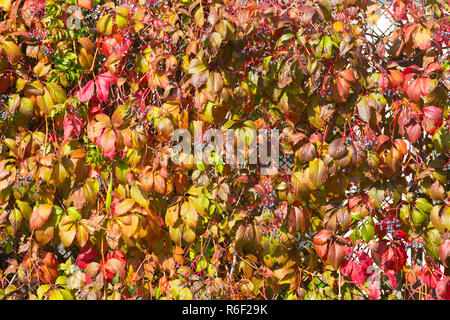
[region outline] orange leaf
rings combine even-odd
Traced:
[[[37,209],[32,212],[30,219],[30,227],[31,229],[35,229],[39,228],[45,224],[45,223],[48,219],[51,213],[53,206],[52,204],[40,204]]]

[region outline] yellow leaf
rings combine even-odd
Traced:
[[[333,24],[333,30],[336,32],[340,32],[344,31],[344,26],[342,22],[340,21],[338,21]]]

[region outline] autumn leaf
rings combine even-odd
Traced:
[[[91,80],[77,93],[78,99],[82,102],[86,102],[90,101],[94,93],[95,86],[93,85],[95,84],[93,80]]]
[[[323,184],[324,184],[328,177],[328,170],[324,163],[321,159],[315,158],[317,159],[315,159],[309,163],[309,178],[313,184],[317,187]]]
[[[106,102],[108,98],[109,94],[109,89],[110,85],[115,84],[117,81],[117,77],[110,73],[109,71],[98,76],[95,81],[95,85],[97,94],[100,100],[104,102]]]
[[[49,218],[53,208],[53,204],[40,204],[32,213],[30,219],[30,228],[32,229],[36,229],[42,227],[48,219]]]

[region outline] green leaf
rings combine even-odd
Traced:
[[[420,212],[424,214],[428,214],[430,213],[433,206],[429,203],[427,199],[423,198],[418,198],[416,201],[416,207]]]
[[[60,276],[56,279],[55,284],[56,285],[66,285],[67,283],[67,277],[65,276]]]
[[[439,231],[433,228],[429,230],[426,234],[425,239],[425,246],[428,252],[434,259],[438,259],[440,258],[439,251],[439,247],[441,244],[441,239]]]
[[[62,296],[64,301],[65,300],[73,300],[73,296],[72,295],[68,290],[64,289],[60,289],[59,292]]]
[[[375,230],[373,224],[365,223],[364,223],[361,229],[361,235],[365,242],[367,243],[374,238],[375,232]]]
[[[108,214],[111,214],[110,210],[111,206],[112,198],[111,194],[112,190],[112,175],[111,175],[109,184],[106,197],[106,210]]]
[[[78,220],[81,219],[81,216],[77,209],[74,207],[71,207],[67,208],[67,213],[71,216],[72,216]]]

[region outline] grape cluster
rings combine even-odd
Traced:
[[[255,204],[250,206],[249,209],[252,211],[262,212],[262,218],[268,222],[268,226],[266,228],[262,228],[262,234],[271,238],[275,238],[280,235],[280,229],[282,222],[277,220],[274,214],[274,209],[277,202],[277,195],[270,184],[266,184],[265,187],[266,192],[263,196],[263,198],[261,202]],[[254,191],[255,196],[257,191]]]
[[[8,237],[6,232],[5,229],[2,229],[0,232],[0,245],[1,245],[8,241]]]
[[[265,209],[269,210],[273,210],[274,207],[277,199],[277,195],[275,191],[273,189],[271,185],[267,185],[266,188],[267,188],[267,192],[264,197],[260,205],[262,209],[260,210],[264,211]]]
[[[50,56],[55,55],[55,53],[52,47],[50,46],[45,46],[45,45],[41,47],[41,49],[44,55],[46,56]]]
[[[383,90],[376,90],[379,92],[385,97],[391,98],[395,99],[400,97],[401,93],[401,91],[397,90],[389,89],[385,90],[387,89]],[[387,85],[384,86],[387,87]]]
[[[32,177],[28,175],[28,176],[17,175],[19,176],[17,177],[16,178],[14,186],[13,184],[13,189],[18,189],[22,187],[25,187],[31,184],[32,182]]]
[[[36,29],[32,29],[30,33],[30,35],[31,39],[41,41],[47,38],[48,33],[47,31],[43,31]]]
[[[366,136],[363,138],[364,148],[370,150],[371,150],[374,145],[377,145],[377,141],[375,137],[370,138]],[[358,143],[360,146],[362,145],[361,142],[358,141]]]
[[[36,5],[38,6],[34,9],[30,9],[30,13],[34,15],[34,19],[38,20],[45,16],[47,13],[47,9],[46,11],[45,4],[42,2],[40,2]]]
[[[377,222],[378,226],[379,226],[380,230],[386,230],[388,234],[389,232],[390,234],[394,233],[400,226],[400,222],[398,218],[392,217],[388,217],[386,218],[380,222]]]
[[[257,43],[253,45],[248,44],[242,49],[242,53],[245,54],[249,54],[260,51],[261,50],[267,50],[271,47],[268,44],[264,43]]]
[[[424,241],[418,237],[414,239],[410,243],[406,242],[405,243],[406,248],[419,249],[423,248],[424,246]]]
[[[6,103],[10,97],[12,95],[10,94],[2,94],[0,98],[0,103]]]
[[[0,115],[2,119],[3,120],[5,121],[11,119],[13,115],[14,114],[9,113],[5,108],[4,110],[0,111]]]
[[[326,84],[328,85],[323,89],[319,90],[319,94],[320,94],[322,98],[326,98],[331,96],[332,94],[332,92],[330,90],[330,84]]]

